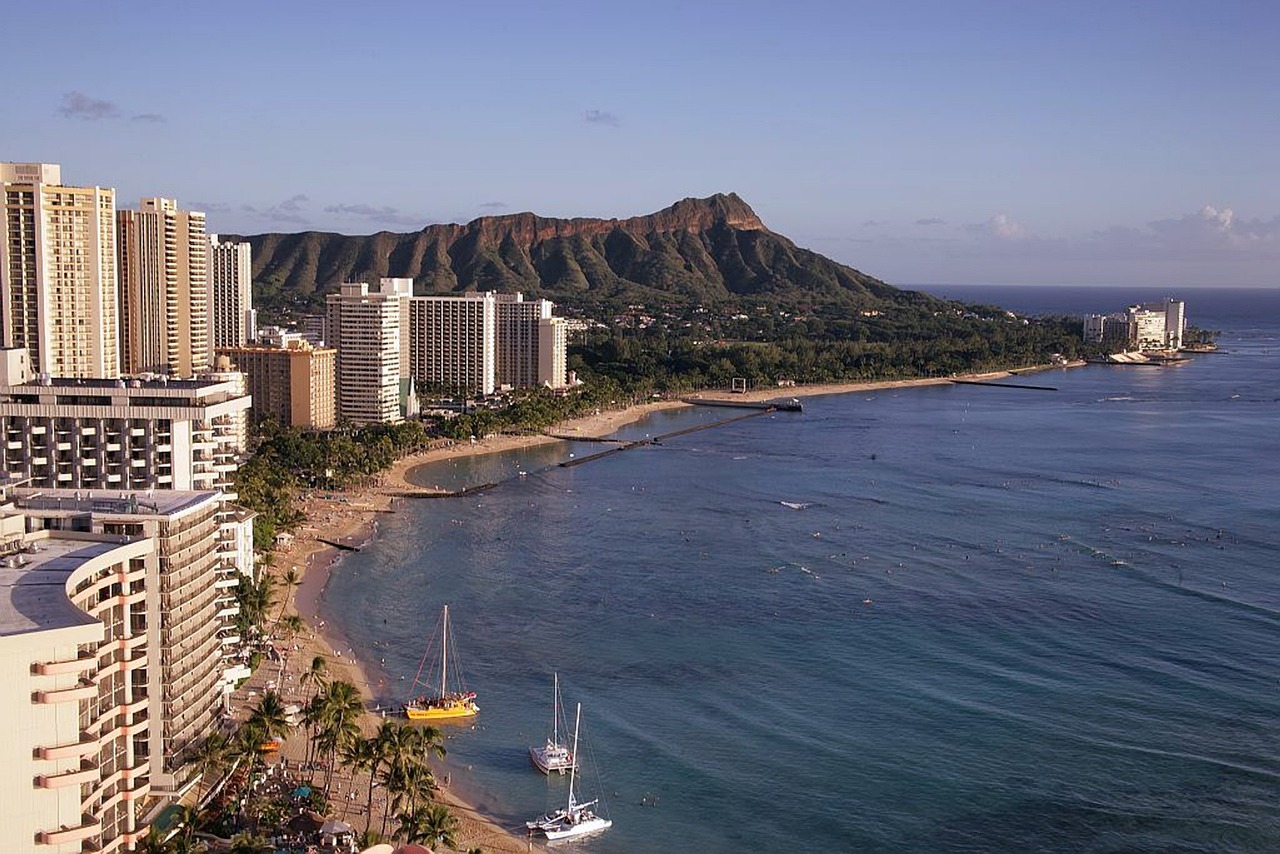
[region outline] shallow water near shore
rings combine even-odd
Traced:
[[[467,498],[404,502],[365,551],[345,557],[321,603],[394,701],[414,676],[443,603],[450,603],[462,669],[482,708],[475,727],[449,729],[453,787],[512,828],[565,797],[566,781],[534,772],[526,751],[549,727],[552,671],[559,671],[565,703],[582,702],[589,765],[584,795],[604,794],[614,829],[580,846],[591,851],[1271,851],[1279,847],[1280,605],[1275,520],[1280,484],[1280,324],[1274,316],[1215,316],[1189,303],[1192,321],[1223,330],[1222,352],[1168,368],[1083,368],[1036,375],[1055,392],[947,385],[806,399],[804,414],[772,414],[682,436],[569,469],[555,463],[608,447],[585,443],[548,445],[418,472],[418,482],[457,486],[501,480],[499,487]],[[695,408],[660,412],[623,432],[629,438],[658,435],[725,416]]]

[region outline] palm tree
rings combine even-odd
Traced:
[[[267,691],[263,695],[256,706],[249,715],[247,722],[258,726],[266,739],[287,736],[293,727],[288,721],[280,695],[275,691]]]
[[[353,777],[358,773],[365,772],[369,773],[369,798],[366,810],[366,831],[369,827],[370,819],[368,811],[371,807],[373,771],[379,760],[375,739],[357,737],[342,747],[340,751],[340,756],[343,766],[352,769]]]
[[[230,854],[259,854],[275,850],[274,846],[266,842],[262,837],[244,831],[232,838],[231,843]]]
[[[305,628],[305,623],[301,616],[294,614],[286,614],[278,622],[278,628],[285,640],[289,640],[301,633]]]
[[[432,803],[420,809],[398,815],[400,823],[399,834],[408,842],[417,843],[433,846],[443,845],[452,848],[456,847],[456,833],[459,823],[457,818],[443,805]]]
[[[383,772],[379,778],[388,796],[388,809],[383,811],[383,835],[387,834],[387,820],[391,812],[412,812],[419,798],[434,782],[430,769],[425,766],[425,743],[435,743],[435,748],[443,752],[442,735],[433,727],[418,727],[394,721],[384,721],[374,738],[378,742]],[[434,735],[424,736],[429,731]]]
[[[172,854],[173,848],[168,841],[153,826],[147,834],[139,842],[136,851],[140,854]]]
[[[327,791],[331,781],[338,750],[361,736],[359,721],[364,712],[364,703],[355,686],[347,682],[339,681],[330,684],[323,696],[322,711],[318,741],[330,756],[324,786]]]
[[[310,685],[314,687],[313,697],[318,695],[328,682],[327,661],[323,655],[315,655],[309,668],[301,674],[300,681],[301,686]]]
[[[192,760],[200,773],[202,781],[200,796],[197,801],[201,800],[209,787],[207,783],[209,778],[224,767],[230,754],[231,746],[225,734],[215,731],[206,736],[193,751]]]
[[[284,594],[280,598],[280,610],[276,619],[277,625],[284,616],[284,612],[290,600],[290,593],[300,582],[299,574],[296,567],[291,566],[283,573],[277,576],[278,580],[283,583],[285,590]]]

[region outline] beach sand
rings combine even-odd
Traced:
[[[313,493],[302,499],[300,509],[307,520],[290,541],[275,550],[272,570],[280,580],[291,568],[299,574],[296,588],[278,590],[277,616],[297,613],[307,626],[297,638],[277,638],[277,646],[286,653],[280,663],[266,662],[233,696],[233,707],[241,720],[264,690],[279,690],[285,702],[305,703],[311,691],[300,684],[301,676],[316,655],[326,656],[330,679],[346,680],[360,688],[371,711],[363,723],[366,733],[372,733],[383,718],[373,710],[377,694],[366,667],[356,659],[345,639],[319,615],[324,591],[342,552],[323,540],[357,546],[374,537],[380,513],[393,512],[399,495],[440,491],[414,483],[411,474],[415,468],[448,458],[500,452],[558,441],[554,436],[604,437],[659,410],[693,405],[677,399],[659,399],[568,421],[540,435],[500,435],[471,443],[450,443],[401,459],[367,488],[344,492]],[[455,795],[446,785],[438,795],[459,819],[458,846],[461,851],[478,846],[489,852],[520,852],[537,847],[518,830],[504,828]],[[950,377],[913,380],[795,386],[755,390],[740,394],[705,392],[690,397],[751,402],[832,394],[868,392],[949,383]],[[362,831],[367,776],[359,775],[353,780],[346,772],[336,777],[338,787],[330,811]],[[278,757],[300,768],[306,756],[306,733],[296,731],[286,741]],[[1016,376],[1007,370],[961,377],[965,379],[994,380]],[[383,803],[375,792],[371,827],[380,827]],[[394,833],[394,818],[387,827]]]

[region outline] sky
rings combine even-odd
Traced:
[[[0,20],[6,109],[0,116],[0,161],[59,163],[65,184],[115,187],[118,207],[136,208],[141,197],[177,197],[181,208],[206,211],[211,232],[317,231],[368,234],[524,211],[551,217],[626,217],[658,211],[680,199],[736,191],[773,232],[893,284],[1280,286],[1280,2],[1066,0],[831,0],[652,2],[542,0],[305,2],[117,3],[48,1],[9,5]]]

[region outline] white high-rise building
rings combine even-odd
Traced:
[[[251,404],[242,383],[189,380],[74,380],[31,377],[28,357],[21,349],[0,349],[0,467],[17,481],[39,486],[93,489],[139,489],[220,490],[233,500],[233,477],[245,448],[241,417]]]
[[[337,377],[336,384],[338,417],[355,425],[401,421],[400,393],[401,325],[402,296],[395,293],[370,293],[367,283],[347,283],[341,285],[339,293],[329,295],[326,300],[326,324],[329,345],[337,348]]]
[[[461,392],[486,395],[493,394],[497,385],[497,301],[493,292],[479,294],[471,293],[460,296],[414,296],[410,308],[411,349],[410,362],[412,376],[419,390],[430,392],[439,390],[451,393]]]
[[[1185,302],[1171,298],[1163,301],[1129,306],[1126,313],[1130,327],[1131,342],[1138,350],[1177,350],[1182,347],[1185,328]]]
[[[541,318],[538,325],[538,365],[537,384],[551,389],[562,389],[568,386],[567,356],[568,326],[566,318],[554,317]]]
[[[121,371],[129,375],[150,373],[188,379],[210,368],[212,353],[210,334],[208,261],[209,243],[206,234],[205,213],[179,210],[175,199],[143,198],[138,211],[122,210],[117,212],[120,297]]]
[[[0,187],[3,191],[3,204],[0,208],[0,346],[27,348],[37,372],[56,377],[115,378],[120,372],[115,193],[111,188],[63,186],[59,165],[34,163],[0,163]]]
[[[257,338],[256,313],[253,307],[251,283],[252,276],[251,249],[250,244],[220,241],[217,234],[211,234],[209,258],[209,304],[213,347],[240,347]]]

